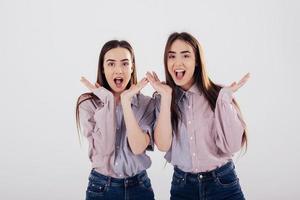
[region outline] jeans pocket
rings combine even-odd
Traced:
[[[223,187],[231,187],[237,185],[239,182],[239,180],[236,174],[234,169],[230,170],[226,171],[228,172],[222,173],[217,175],[216,180],[217,184]]]
[[[183,186],[185,182],[185,181],[184,177],[179,174],[175,172],[174,173],[172,179],[172,186]]]
[[[86,193],[87,197],[93,197],[100,196],[104,196],[105,192],[108,190],[108,186],[106,181],[102,180],[96,180],[91,177],[90,178],[87,189]]]
[[[145,189],[151,191],[153,191],[151,184],[151,182],[149,178],[146,178],[146,179],[140,182],[140,186]]]

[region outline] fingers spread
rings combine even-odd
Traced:
[[[250,77],[250,73],[247,73],[239,82],[238,84],[240,88],[241,87],[247,82]]]
[[[148,80],[148,82],[149,80],[151,84],[152,83],[156,81],[153,75],[149,72],[148,73],[147,71],[146,76]]]
[[[84,77],[81,77],[81,80],[80,80],[87,88],[91,90],[95,88],[95,86]]]
[[[154,77],[156,81],[160,81],[157,75],[153,70],[152,72]]]

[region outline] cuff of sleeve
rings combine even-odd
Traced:
[[[113,94],[108,90],[103,87],[100,87],[98,88],[94,90],[93,89],[93,94],[95,94],[99,99],[103,101],[103,103],[107,103],[106,101],[109,99],[113,98]]]
[[[228,88],[224,88],[226,87],[222,88],[219,95],[221,98],[221,100],[226,102],[231,103],[233,99],[233,94],[232,90],[231,90]]]
[[[152,132],[151,128],[141,127],[141,128],[145,134],[148,134],[150,139],[149,145],[147,146],[146,150],[150,151],[154,151],[154,145],[153,130]]]

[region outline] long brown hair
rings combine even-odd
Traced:
[[[214,112],[216,106],[216,102],[220,91],[222,87],[216,84],[209,78],[207,73],[203,49],[199,42],[190,34],[185,32],[179,33],[174,31],[169,37],[166,44],[164,54],[164,64],[165,70],[166,82],[173,90],[172,94],[171,109],[171,118],[172,128],[177,135],[178,133],[178,124],[182,114],[178,105],[176,101],[177,97],[178,86],[176,85],[169,72],[167,64],[168,58],[168,53],[172,45],[175,40],[180,40],[185,42],[189,44],[193,48],[195,56],[195,62],[196,64],[194,74],[194,79],[199,90],[202,91],[208,101],[211,108]],[[242,137],[242,146],[247,146],[247,135],[245,130]],[[237,107],[239,109],[237,102],[233,98],[233,102]]]
[[[98,67],[96,81],[100,86],[105,88],[111,91],[111,89],[106,79],[104,72],[104,57],[107,52],[112,49],[120,47],[123,48],[127,49],[130,53],[132,58],[133,69],[130,80],[127,86],[126,85],[126,89],[130,88],[131,85],[137,83],[137,74],[135,64],[135,57],[133,49],[129,42],[122,40],[112,40],[105,43],[102,48],[99,56]],[[83,102],[90,99],[95,100],[99,99],[98,98],[97,96],[90,92],[89,93],[85,93],[79,96],[77,100],[76,107],[76,124],[78,133],[79,141],[81,141],[81,137],[80,132],[81,128],[80,126],[79,109],[79,105]]]

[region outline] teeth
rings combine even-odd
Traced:
[[[122,78],[116,77],[118,78],[114,78],[114,80],[117,85],[122,84],[123,80],[123,78]]]
[[[185,72],[185,70],[181,69],[176,69],[175,72],[180,73],[181,72]]]
[[[184,76],[185,72],[185,70],[183,69],[176,69],[175,72],[177,78],[180,79]]]

